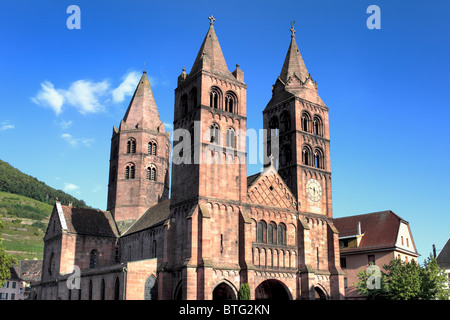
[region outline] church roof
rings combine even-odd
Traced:
[[[156,130],[161,125],[161,121],[152,90],[146,71],[144,71],[138,84],[127,110],[123,119],[123,123],[125,123],[128,128],[144,127],[144,128]]]
[[[13,266],[13,267],[18,279],[21,279],[22,281],[33,282],[41,281],[42,263],[43,260],[19,260],[17,264]]]
[[[128,230],[125,231],[123,235],[124,236],[155,226],[162,223],[168,219],[170,215],[170,199],[161,202],[147,209],[142,216],[133,223]]]
[[[292,27],[291,32],[292,32],[290,45],[279,77],[285,84],[289,78],[295,75],[303,82],[309,77],[309,74],[302,57],[296,42],[294,33],[295,31]]]
[[[215,20],[212,16],[208,18],[211,20],[210,26],[202,44],[189,74],[192,75],[196,73],[201,70],[205,70],[214,73],[218,73],[223,76],[227,77],[231,79],[236,80],[236,78],[232,76],[228,68],[217,36],[215,30],[213,21]]]
[[[97,209],[83,208],[79,208],[68,206],[61,206],[64,220],[63,228],[69,232],[86,235],[109,237],[118,237],[118,233],[116,225],[110,211],[102,211]]]
[[[447,242],[441,250],[439,254],[436,259],[436,260],[440,267],[446,268],[450,268],[450,237]]]

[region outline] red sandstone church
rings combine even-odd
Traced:
[[[237,132],[245,132],[247,120],[246,89],[243,72],[238,65],[232,73],[228,70],[214,27],[214,18],[210,17],[210,26],[189,74],[183,69],[175,91],[174,130],[184,129],[194,137],[196,128],[200,127],[199,139],[174,139],[171,179],[171,195],[169,200],[170,136],[164,129],[146,72],[142,76],[119,128],[112,129],[107,211],[77,208],[56,203],[46,230],[42,280],[34,289],[35,299],[84,299],[158,299],[162,300],[183,299],[237,299],[241,285],[248,282],[252,299],[344,299],[344,277],[340,265],[338,232],[333,223],[331,185],[328,109],[318,94],[317,84],[307,70],[295,40],[294,28],[284,63],[273,87],[271,99],[263,111],[263,128],[274,131],[267,141],[265,155],[275,155],[261,173],[247,177],[247,151],[246,138]],[[269,149],[274,136],[279,140],[278,152]],[[195,161],[200,154],[206,157],[205,161]],[[191,161],[175,162],[175,157]],[[179,143],[189,147],[180,150]]]

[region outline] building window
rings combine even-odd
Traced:
[[[310,166],[312,161],[311,158],[312,152],[310,147],[306,145],[306,146],[303,147],[302,152],[302,162],[305,166],[306,165]]]
[[[220,142],[220,129],[218,125],[219,124],[213,123],[210,128],[210,142],[215,144],[219,144]]]
[[[348,287],[348,283],[347,278],[344,278],[344,288],[347,288]]]
[[[372,264],[371,263],[371,261],[374,265],[375,263],[375,255],[368,255],[368,265]]]
[[[55,266],[55,258],[54,253],[51,253],[49,261],[48,270],[48,274],[51,275],[53,274]]]
[[[98,255],[98,251],[94,249],[90,253],[90,266],[91,270],[92,268],[96,268],[97,267]]]
[[[320,117],[316,115],[313,120],[313,133],[318,136],[323,136],[323,130],[322,121]]]
[[[130,164],[126,166],[125,171],[125,179],[134,179],[135,177],[135,166],[132,164]]]
[[[346,268],[347,267],[346,264],[346,258],[340,258],[341,269],[342,268]]]
[[[105,281],[106,280],[102,279],[101,286],[101,295],[100,299],[103,300],[105,300],[105,290],[106,292],[105,285]]]
[[[290,117],[289,112],[285,111],[281,114],[280,119],[280,133],[283,133],[289,131],[291,126],[290,123]]]
[[[185,116],[188,112],[188,98],[186,94],[181,97],[181,108],[182,112],[181,116]]]
[[[302,131],[308,132],[311,130],[309,130],[311,119],[310,115],[306,111],[302,113],[301,120],[301,125]]]
[[[127,142],[127,154],[132,154],[136,153],[136,140],[133,139],[129,139]]]
[[[117,277],[115,281],[114,290],[114,300],[119,300],[120,296],[120,284],[119,277]]]
[[[277,236],[278,244],[281,245],[286,245],[286,226],[282,223],[280,223],[277,228]]]
[[[317,147],[314,151],[314,167],[321,169],[324,169],[324,158],[322,150],[318,148]]]
[[[271,134],[271,137],[273,132],[274,136],[278,136],[279,132],[279,122],[277,117],[275,116],[274,116],[270,119],[269,124],[269,129],[271,129],[271,131],[270,136]]]
[[[157,153],[157,149],[156,142],[154,141],[152,141],[148,143],[148,154],[151,155],[156,155]]]
[[[285,145],[281,148],[280,161],[280,166],[287,166],[292,164],[292,160],[291,147],[290,145]]]
[[[235,134],[235,130],[233,128],[229,128],[228,130],[227,128],[226,139],[226,146],[230,148],[236,148]]]
[[[93,299],[93,284],[91,279],[89,282],[89,291],[88,295],[89,293],[88,299],[91,300]]]
[[[153,166],[147,168],[147,180],[154,181],[156,181],[156,168]]]
[[[190,96],[191,108],[192,110],[196,108],[197,106],[197,90],[198,89],[194,88],[190,91]]]
[[[261,220],[261,221],[258,222],[257,227],[257,242],[261,243],[265,243],[267,235],[266,236],[267,230],[267,226],[265,222]]]
[[[237,105],[236,100],[237,102],[236,96],[231,92],[227,92],[225,96],[225,111],[232,113],[234,112],[235,114],[237,111]]]
[[[221,93],[220,89],[216,87],[212,87],[210,93],[210,107],[213,108],[220,109],[220,105]]]

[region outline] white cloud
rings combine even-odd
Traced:
[[[79,190],[79,187],[77,185],[70,183],[64,183],[64,188],[62,189],[66,192],[71,192]]]
[[[131,96],[134,92],[136,88],[141,76],[139,72],[135,71],[131,71],[123,77],[123,80],[121,84],[115,89],[112,92],[113,101],[119,103],[124,101],[126,96]]]
[[[68,103],[78,109],[81,114],[96,113],[106,110],[100,101],[100,97],[106,94],[109,88],[109,83],[105,80],[101,82],[96,83],[84,80],[79,80],[74,82],[64,94],[65,98],[66,98]]]
[[[0,125],[0,131],[3,131],[13,129],[15,128],[15,125],[9,123],[9,121],[3,121]]]
[[[72,122],[71,120],[67,121],[62,120],[62,121],[58,123],[58,124],[62,130],[66,130],[70,128],[72,126]]]
[[[51,108],[57,115],[61,114],[64,109],[69,106],[74,108],[83,115],[93,113],[105,112],[105,107],[111,100],[115,103],[120,103],[126,100],[126,98],[132,96],[142,74],[136,71],[130,71],[122,77],[122,82],[116,87],[112,89],[108,80],[104,80],[99,82],[94,82],[82,79],[72,82],[68,89],[58,89],[49,81],[45,81],[41,83],[41,88],[35,96],[30,99],[38,105]],[[167,78],[161,79],[148,75],[151,86],[163,85],[167,86],[170,82]]]
[[[61,90],[56,90],[51,82],[47,81],[40,84],[42,88],[35,97],[31,98],[32,101],[37,104],[45,107],[49,107],[54,110],[57,115],[62,112],[62,108],[64,101],[64,96]]]
[[[71,134],[65,133],[60,136],[73,147],[78,147],[80,143],[81,144],[89,148],[94,141],[94,139],[90,138],[74,138]]]
[[[107,80],[100,82],[93,82],[85,80],[77,80],[70,85],[69,89],[56,89],[52,83],[48,81],[41,83],[42,89],[38,92],[36,96],[31,98],[33,102],[39,105],[53,109],[58,116],[62,112],[63,105],[68,105],[76,108],[81,114],[97,113],[105,110],[104,106],[101,101],[101,97],[108,93],[109,86],[110,86]]]

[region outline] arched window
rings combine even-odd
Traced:
[[[187,94],[184,94],[181,98],[181,116],[185,116],[188,112],[188,99]]]
[[[278,226],[277,230],[278,238],[278,244],[281,245],[285,245],[286,243],[286,228],[285,224],[281,223]]]
[[[210,128],[210,142],[215,144],[219,144],[220,142],[220,129],[218,125],[219,124],[213,123]]]
[[[48,274],[51,275],[53,274],[55,266],[55,260],[54,253],[51,253],[49,261],[48,270]]]
[[[257,227],[257,242],[262,243],[266,243],[267,241],[267,225],[265,221],[262,220],[258,222]]]
[[[285,111],[281,114],[280,119],[280,133],[283,133],[289,131],[291,126],[290,123],[290,116],[288,111]]]
[[[227,128],[226,139],[226,146],[232,148],[236,148],[236,143],[235,130],[233,128],[229,128],[228,130]]]
[[[279,130],[279,125],[278,118],[275,116],[274,116],[270,119],[269,124],[269,129],[275,130],[274,131],[275,136],[278,136]],[[272,135],[272,132],[269,134]]]
[[[273,222],[271,222],[268,226],[268,238],[267,242],[270,244],[275,244],[277,243],[276,238],[277,240],[277,227],[275,223]]]
[[[120,284],[119,277],[117,277],[115,281],[114,290],[114,300],[119,300],[120,298]]]
[[[100,298],[101,300],[105,300],[105,292],[106,290],[105,285],[105,281],[106,280],[102,279],[101,286],[101,293]]]
[[[311,117],[308,112],[304,111],[302,114],[301,119],[301,125],[302,131],[309,132],[310,130]]]
[[[90,266],[91,270],[92,268],[96,268],[97,267],[98,255],[98,251],[94,249],[90,253]]]
[[[234,93],[233,93],[229,91],[229,92],[226,93],[225,98],[225,111],[233,113],[233,112],[236,113],[237,111],[237,99]]]
[[[148,143],[148,154],[151,155],[156,155],[157,153],[157,146],[155,141],[152,141]]]
[[[127,142],[127,154],[134,153],[136,153],[136,140],[134,139],[129,139]]]
[[[318,148],[317,147],[314,151],[314,167],[321,169],[324,169],[324,156],[322,150]]]
[[[147,180],[154,181],[156,181],[156,170],[155,166],[151,166],[147,168]]]
[[[320,117],[316,115],[313,120],[313,132],[314,134],[319,136],[323,136],[323,130],[322,121]]]
[[[280,161],[280,166],[287,166],[292,164],[292,161],[291,146],[287,144],[281,148]]]
[[[311,157],[312,155],[311,148],[309,146],[305,145],[302,150],[302,162],[305,166],[306,165],[310,166],[312,161]]]
[[[134,179],[135,177],[135,166],[132,164],[128,164],[125,169],[125,179]]]
[[[193,90],[192,88],[189,95],[190,96],[191,110],[194,110],[197,106],[198,101],[197,94],[197,90],[194,86]]]
[[[219,88],[215,87],[212,87],[210,93],[210,107],[213,108],[220,109],[221,92]]]
[[[91,300],[93,299],[93,284],[91,279],[89,282],[89,294],[88,299]]]

